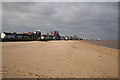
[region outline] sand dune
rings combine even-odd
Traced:
[[[3,78],[117,78],[118,76],[118,50],[116,49],[108,48],[100,46],[90,44],[83,41],[51,41],[47,42],[35,41],[31,41],[29,42],[3,42],[3,74]]]

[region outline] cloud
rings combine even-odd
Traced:
[[[38,29],[39,29],[43,32],[41,33],[46,33],[51,31],[53,30],[57,30],[59,31],[61,35],[77,35],[89,38],[93,38],[112,39],[117,39],[117,35],[118,17],[118,6],[117,2],[3,2],[2,6],[3,10],[3,31],[10,31],[25,32],[34,31]]]

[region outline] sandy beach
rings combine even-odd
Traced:
[[[3,73],[2,77],[5,78],[117,78],[118,76],[118,50],[101,46],[94,45],[86,42],[84,41],[50,41],[46,42],[42,41],[30,41],[28,42],[3,42],[2,45],[2,53]]]

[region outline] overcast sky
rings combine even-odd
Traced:
[[[31,31],[41,30],[42,34],[46,34],[48,32],[58,30],[61,36],[62,35],[72,35],[70,36],[77,35],[83,37],[90,38],[88,39],[96,38],[100,38],[106,40],[111,39],[109,40],[117,39],[118,35],[118,3],[116,2],[84,2],[86,3],[80,2],[3,2],[2,5],[2,13],[3,11],[2,20],[2,31],[15,32],[13,31],[20,32],[33,32]]]

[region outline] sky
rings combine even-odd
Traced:
[[[50,33],[52,31],[59,31],[60,35],[62,35],[67,36],[65,35],[71,36],[76,35],[90,39],[94,39],[99,38],[103,40],[117,40],[118,38],[118,3],[116,2],[3,2],[2,5],[2,31],[15,32],[32,32],[37,30],[41,30],[42,34]]]

